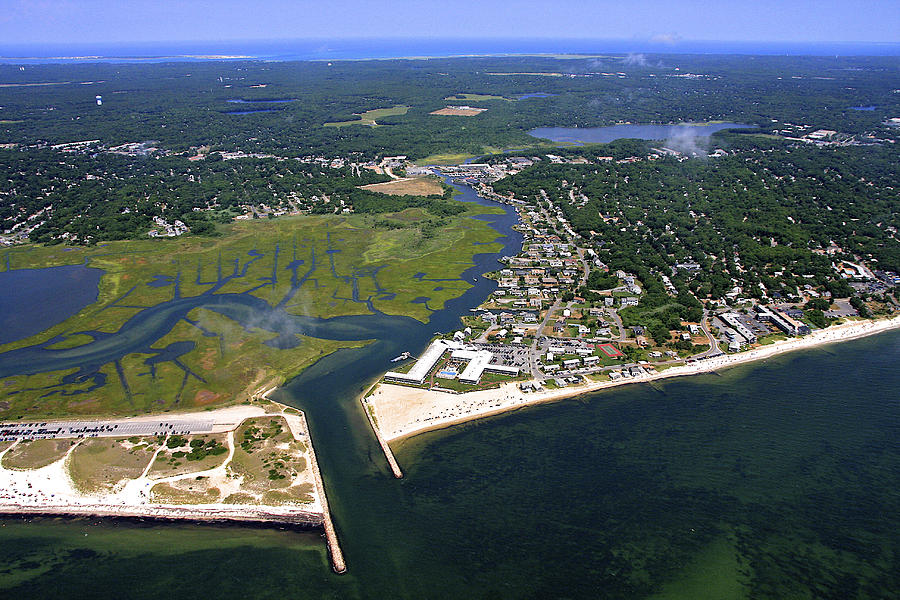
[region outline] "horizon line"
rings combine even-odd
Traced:
[[[216,39],[212,38],[192,39],[119,40],[113,41],[98,40],[76,41],[36,41],[4,43],[0,42],[0,46],[12,47],[27,46],[75,46],[94,45],[109,46],[125,44],[225,44],[256,42],[275,42],[378,41],[499,41],[564,42],[623,42],[675,48],[681,44],[703,43],[750,44],[874,45],[900,45],[900,39],[894,41],[874,40],[834,40],[732,39],[680,38],[676,40],[645,38],[611,38],[582,36],[443,36],[323,36],[312,35],[304,37],[263,37]]]

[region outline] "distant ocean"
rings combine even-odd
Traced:
[[[744,54],[752,55],[900,56],[900,43],[832,42],[828,43],[753,42],[682,41],[674,44],[667,44],[636,40],[536,39],[433,39],[336,39],[205,42],[180,42],[125,44],[35,45],[10,45],[0,43],[0,62],[17,64],[66,62],[156,62],[206,60],[228,57],[232,60],[250,59],[272,61],[311,60],[343,60],[393,58],[412,56],[442,57],[459,55],[648,53],[655,54]]]

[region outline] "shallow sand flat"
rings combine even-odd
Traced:
[[[856,321],[830,327],[800,338],[793,338],[737,354],[721,356],[667,369],[655,374],[615,381],[591,382],[560,389],[526,393],[521,391],[516,383],[508,383],[496,389],[458,394],[447,393],[383,383],[365,400],[366,407],[372,414],[382,437],[388,441],[399,439],[427,431],[515,409],[523,406],[562,399],[627,384],[703,373],[763,359],[783,353],[871,335],[900,327],[900,316],[876,321]]]

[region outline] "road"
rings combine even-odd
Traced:
[[[533,377],[538,378],[543,378],[544,374],[540,370],[538,363],[538,345],[543,332],[554,312],[559,309],[561,301],[557,298],[554,303],[547,312],[543,320],[540,324],[536,332],[535,337],[532,343],[529,355],[529,369]]]
[[[722,352],[715,337],[710,329],[709,320],[714,315],[705,310],[700,324],[701,328],[707,337],[710,343],[710,349],[705,352],[694,356],[693,358],[704,358],[708,356],[714,356],[722,353]]]

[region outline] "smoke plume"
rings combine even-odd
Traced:
[[[629,66],[634,66],[643,67],[650,66],[644,54],[640,53],[629,53],[623,60],[624,65]]]
[[[696,133],[691,126],[680,126],[673,129],[671,134],[664,144],[666,148],[680,152],[685,155],[704,158],[707,157],[707,150],[709,138],[697,136]]]

